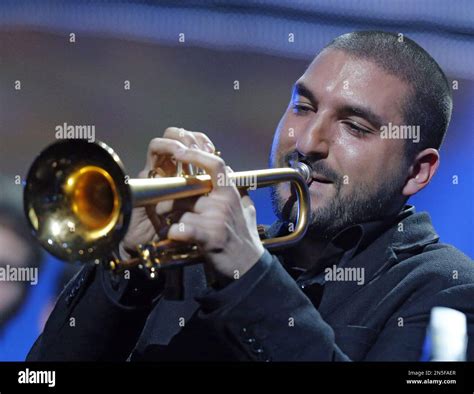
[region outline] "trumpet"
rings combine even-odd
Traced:
[[[171,177],[130,179],[126,174],[121,160],[111,147],[100,141],[93,143],[82,140],[63,140],[50,145],[39,154],[29,169],[24,189],[24,208],[26,217],[35,237],[46,250],[57,258],[69,262],[79,261],[100,263],[105,261],[111,269],[124,268],[124,263],[117,258],[117,250],[128,229],[133,208],[146,206],[165,201],[204,195],[210,192],[213,186],[210,175],[203,173],[197,175],[181,174]],[[265,187],[281,182],[291,182],[298,202],[297,219],[293,232],[280,237],[261,240],[265,247],[272,251],[291,246],[301,240],[308,228],[310,207],[307,183],[311,180],[311,169],[304,163],[299,163],[293,168],[278,168],[229,173],[228,177],[239,188],[249,188],[243,180],[254,179],[256,188]],[[137,246],[137,253],[130,264],[146,268],[152,277],[159,269],[177,267],[202,261],[203,257],[198,246],[163,239],[159,241]]]

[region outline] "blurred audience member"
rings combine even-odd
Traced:
[[[42,259],[42,253],[38,244],[31,235],[26,223],[21,207],[21,187],[14,184],[12,179],[8,179],[4,177],[0,177],[0,269],[3,275],[0,275],[0,337],[3,333],[4,329],[9,321],[19,312],[26,299],[30,289],[34,282],[25,280],[12,280],[4,275],[8,271],[11,272],[20,268],[28,268],[33,272],[38,272]]]

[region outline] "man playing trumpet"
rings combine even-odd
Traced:
[[[165,296],[174,278],[150,280],[138,270],[130,270],[127,276],[111,273],[99,265],[86,266],[62,293],[41,337],[36,342],[29,355],[28,360],[153,360],[346,361],[419,361],[432,306],[445,306],[465,312],[469,329],[473,321],[474,270],[470,259],[453,247],[440,242],[427,213],[418,213],[405,202],[428,185],[439,165],[439,149],[451,117],[452,99],[448,81],[436,62],[413,41],[382,32],[357,32],[335,38],[313,61],[294,85],[290,102],[275,132],[270,160],[271,167],[287,167],[292,160],[305,162],[311,169],[311,223],[305,238],[297,245],[274,255],[263,247],[257,230],[255,208],[249,196],[240,194],[236,187],[217,180],[232,171],[215,152],[215,147],[206,134],[171,127],[150,142],[145,167],[139,177],[172,175],[177,163],[190,164],[209,173],[214,187],[208,195],[193,199],[180,211],[172,201],[134,210],[130,230],[120,246],[121,259],[133,258],[134,246],[162,237],[198,245],[205,255],[204,265],[185,266],[180,279],[185,291],[180,301]],[[272,202],[279,219],[267,231],[268,237],[289,233],[297,215],[291,189],[282,185],[274,188]],[[414,127],[412,134],[383,133],[388,126]],[[181,213],[169,226],[161,220],[172,211]]]

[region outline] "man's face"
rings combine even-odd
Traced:
[[[312,229],[325,236],[332,236],[343,228],[351,224],[378,219],[393,212],[403,201],[401,191],[408,174],[408,166],[405,157],[404,140],[384,139],[380,137],[380,126],[389,124],[398,125],[403,123],[402,106],[409,91],[407,85],[395,76],[388,74],[371,61],[355,58],[343,51],[330,49],[324,51],[315,59],[295,85],[290,103],[279,124],[274,137],[270,160],[272,167],[288,166],[288,157],[294,153],[313,167],[313,181],[310,187],[312,212]],[[274,208],[281,218],[288,219],[282,210],[291,193],[289,186],[283,183],[273,190]],[[294,219],[295,209],[293,205],[290,219]]]

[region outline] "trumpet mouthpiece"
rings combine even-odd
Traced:
[[[312,176],[310,167],[305,163],[301,162],[297,162],[295,168],[300,174],[303,178],[306,184],[309,185],[312,181]]]

